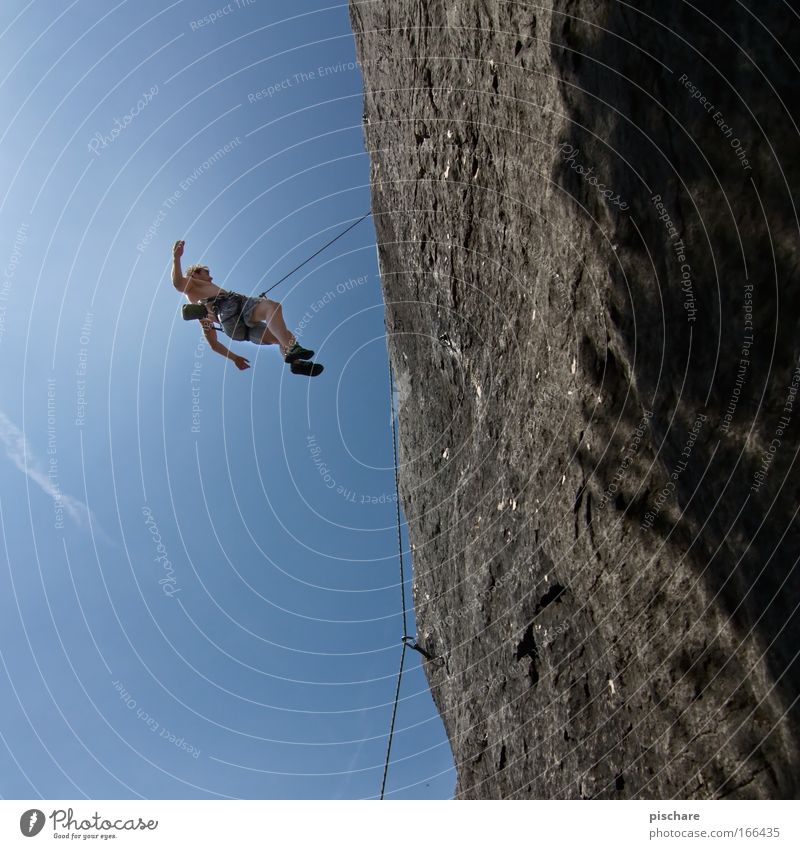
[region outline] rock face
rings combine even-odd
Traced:
[[[789,188],[798,186],[797,127],[790,115],[798,99],[798,18],[789,4],[554,1],[549,7],[493,0],[351,2],[351,15],[365,81],[364,129],[372,166],[372,191],[392,357],[400,393],[401,491],[413,546],[418,640],[436,659],[426,662],[427,677],[450,739],[458,773],[457,796],[500,798],[786,798],[798,795],[798,482],[798,221]]]

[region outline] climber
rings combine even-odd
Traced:
[[[177,290],[185,294],[190,303],[204,307],[205,315],[199,310],[185,306],[184,317],[199,317],[204,334],[212,349],[233,362],[240,371],[250,367],[249,361],[229,350],[218,341],[214,323],[218,320],[224,333],[235,341],[250,341],[256,344],[277,344],[285,362],[289,364],[293,373],[315,377],[323,371],[323,365],[309,361],[315,352],[301,347],[284,322],[281,305],[263,296],[255,298],[224,290],[214,284],[208,268],[197,264],[189,265],[185,277],[180,266],[185,242],[181,240],[175,242],[173,249],[172,283]]]

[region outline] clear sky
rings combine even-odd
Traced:
[[[367,219],[277,290],[288,323],[327,370],[315,380],[291,375],[275,348],[231,343],[254,367],[243,373],[205,346],[198,326],[180,320],[180,297],[170,284],[171,245],[185,238],[185,263],[205,262],[219,285],[249,294],[260,292],[369,209],[369,168],[361,127],[362,97],[346,3],[327,5],[320,0],[203,2],[5,0],[0,11],[0,79],[4,116],[0,129],[0,356],[5,367],[0,412],[0,519],[3,567],[0,571],[0,794],[5,798],[363,798],[379,793],[402,635],[386,342],[372,218]],[[447,798],[455,782],[451,754],[416,654],[409,652],[387,789],[393,798]]]

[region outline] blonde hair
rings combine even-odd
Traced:
[[[208,266],[200,264],[193,264],[188,266],[185,272],[185,276],[188,280],[195,272],[202,270],[209,271]]]

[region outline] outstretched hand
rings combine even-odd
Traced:
[[[247,359],[237,355],[234,359],[234,363],[239,370],[245,370],[251,367]]]
[[[182,239],[175,242],[173,249],[173,258],[178,259],[183,255],[185,243]]]

